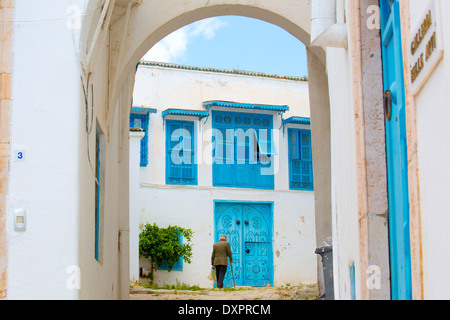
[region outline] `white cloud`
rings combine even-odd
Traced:
[[[144,60],[148,60],[164,62],[168,62],[177,60],[185,54],[187,50],[188,39],[188,35],[186,29],[182,28],[172,33],[163,39],[154,46],[143,58]]]
[[[216,31],[222,28],[227,26],[227,22],[223,21],[218,18],[208,18],[210,19],[205,19],[197,22],[191,25],[191,26],[193,30],[191,30],[190,35],[195,36],[202,35],[205,39],[209,40],[213,38],[215,35]]]
[[[207,40],[211,40],[215,35],[218,30],[227,26],[227,22],[222,21],[218,18],[209,18],[194,23],[177,30],[166,37],[156,44],[143,58],[145,60],[164,62],[173,62],[175,63],[185,56],[190,40],[194,37],[200,36]]]

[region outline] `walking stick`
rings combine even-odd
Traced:
[[[235,289],[235,284],[234,273],[232,265],[232,262],[230,262],[231,269],[233,281],[233,286]]]

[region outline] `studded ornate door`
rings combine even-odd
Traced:
[[[268,203],[248,203],[226,202],[215,202],[215,241],[219,241],[220,235],[226,235],[230,244],[233,256],[233,265],[228,267],[224,283],[224,287],[232,287],[234,279],[236,286],[249,286],[262,287],[273,283],[272,229],[272,205]]]

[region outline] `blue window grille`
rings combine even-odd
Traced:
[[[183,121],[167,120],[166,123],[166,184],[187,185],[197,185],[197,165],[195,159],[195,141],[194,122]]]
[[[310,130],[298,129],[289,129],[288,132],[289,154],[289,184],[291,190],[306,190],[310,191],[314,190],[313,175],[312,157],[311,138],[311,134]]]
[[[174,265],[171,270],[172,271],[182,271],[183,269],[183,257],[181,256],[177,262]],[[161,265],[161,266],[158,267],[158,270],[166,271],[169,270],[168,263],[165,261],[163,261]],[[179,237],[179,243],[182,244],[183,244],[183,237],[181,234]]]
[[[213,135],[213,186],[264,189],[274,189],[274,173],[272,163],[273,157],[277,152],[272,138],[273,120],[273,116],[261,114],[213,111],[212,115]]]
[[[142,128],[145,132],[145,136],[141,139],[140,146],[140,167],[147,167],[148,163],[148,139],[149,117],[149,112],[141,113],[134,112],[133,107],[130,117],[130,128]]]

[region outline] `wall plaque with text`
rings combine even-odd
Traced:
[[[411,77],[411,89],[413,95],[417,95],[423,87],[426,82],[437,66],[442,59],[444,53],[443,46],[443,39],[441,27],[440,4],[438,0],[431,0],[419,22],[418,26],[411,30],[411,36],[408,42],[410,47],[408,48]]]

